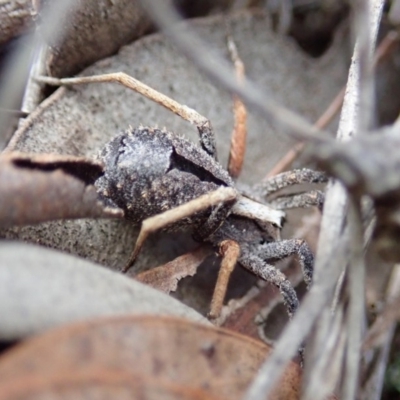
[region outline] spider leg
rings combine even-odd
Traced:
[[[228,167],[227,169],[232,178],[235,179],[240,175],[243,165],[246,148],[247,130],[247,111],[245,106],[238,96],[234,95],[233,98],[234,126],[231,136],[230,150],[229,154]],[[239,83],[243,81],[245,77],[245,70],[244,65],[238,54],[236,46],[231,36],[227,35],[227,42],[228,48],[235,70],[237,79]]]
[[[210,307],[210,311],[208,315],[209,318],[212,319],[218,318],[220,315],[223,303],[227,290],[227,288],[231,274],[233,271],[239,257],[240,253],[240,249],[239,245],[236,241],[230,240],[226,240],[220,243],[219,251],[223,258],[221,264]]]
[[[215,136],[213,129],[209,120],[193,109],[179,103],[167,96],[155,90],[136,79],[123,72],[113,73],[83,77],[67,78],[60,79],[51,77],[40,76],[35,79],[39,82],[55,86],[63,86],[93,83],[112,82],[120,84],[138,93],[163,106],[174,113],[197,127],[199,134],[201,147],[211,156],[217,160],[217,154]]]
[[[262,279],[278,287],[283,297],[289,316],[292,317],[298,307],[299,302],[297,295],[292,286],[284,274],[275,267],[265,262],[259,257],[247,251],[239,258],[239,263],[244,267]]]
[[[307,192],[294,195],[282,196],[275,199],[269,202],[269,205],[274,208],[280,210],[284,210],[294,208],[301,208],[315,206],[322,210],[324,202],[325,197],[324,192],[317,190],[312,190]]]
[[[292,255],[297,255],[303,272],[304,280],[309,288],[310,284],[311,286],[313,273],[314,256],[307,243],[302,239],[290,239],[267,243],[259,247],[257,254],[261,259],[275,261],[283,259]]]
[[[257,184],[252,187],[252,191],[257,195],[262,197],[266,197],[284,188],[298,184],[309,183],[324,183],[328,180],[326,176],[323,172],[311,170],[311,169],[304,168],[302,169],[292,170],[281,173],[261,183]]]
[[[236,198],[237,192],[231,188],[223,187],[192,200],[175,208],[166,211],[162,213],[143,220],[140,232],[136,242],[135,247],[128,262],[122,271],[124,273],[128,271],[133,264],[145,241],[150,234],[184,218],[190,217],[192,215],[207,208],[232,201]]]

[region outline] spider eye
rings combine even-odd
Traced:
[[[263,238],[259,240],[259,244],[261,245],[265,244],[265,240]]]

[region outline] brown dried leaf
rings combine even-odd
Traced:
[[[18,381],[22,387],[27,379],[46,379],[50,383],[64,374],[66,378],[72,370],[74,376],[94,373],[99,370],[111,375],[117,372],[148,383],[164,382],[187,391],[204,392],[211,397],[237,399],[242,397],[252,378],[270,351],[269,347],[259,342],[226,330],[213,328],[174,318],[141,316],[103,319],[64,327],[35,338],[11,350],[0,359],[0,399],[4,398],[9,380]],[[301,371],[297,364],[291,363],[270,400],[299,399]]]
[[[103,169],[100,163],[81,157],[77,157],[53,155],[32,155],[17,153],[11,153],[0,156],[0,196],[2,203],[0,210],[0,226],[4,227],[18,225],[30,224],[57,219],[68,218],[97,217],[123,217],[123,210],[106,208],[98,199],[96,190],[93,185],[94,181],[101,175]]]
[[[199,389],[191,390],[154,379],[150,380],[120,371],[100,370],[93,369],[78,373],[72,370],[50,378],[45,377],[29,376],[24,377],[23,384],[19,381],[12,381],[0,390],[0,399],[15,400],[40,400],[44,398],[48,400],[84,400],[102,400],[107,399],[130,400],[134,399],[147,400],[217,400],[222,398],[213,396]]]
[[[138,274],[134,278],[139,281],[163,292],[168,293],[175,291],[180,280],[186,277],[195,275],[200,264],[212,253],[210,248],[204,246],[178,257],[172,261],[160,266]]]

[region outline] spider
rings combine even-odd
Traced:
[[[62,79],[39,77],[40,82],[55,85],[70,85],[97,82],[116,82],[136,91],[170,110],[197,127],[200,138],[200,147],[181,137],[164,129],[143,127],[131,128],[117,135],[104,147],[99,156],[105,167],[104,174],[95,182],[100,198],[109,206],[121,208],[125,214],[125,218],[137,224],[142,224],[131,258],[122,272],[127,272],[134,262],[145,240],[152,232],[162,229],[167,230],[190,229],[196,241],[209,243],[217,249],[223,258],[208,317],[215,318],[220,314],[230,274],[237,262],[260,278],[277,286],[282,295],[290,317],[298,308],[298,298],[292,286],[283,273],[269,263],[297,254],[307,286],[312,283],[313,255],[306,242],[300,239],[279,240],[279,232],[285,215],[282,209],[322,204],[322,193],[314,191],[297,195],[280,197],[270,204],[265,198],[283,188],[300,183],[319,183],[327,181],[323,173],[306,169],[285,172],[246,190],[241,190],[233,181],[239,174],[244,151],[245,125],[245,109],[241,101],[235,98],[234,109],[236,125],[232,140],[231,157],[227,171],[218,163],[214,133],[210,121],[189,107],[182,105],[124,73],[114,73],[105,75]],[[227,42],[239,79],[244,76],[244,69],[233,42]]]

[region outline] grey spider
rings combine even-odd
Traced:
[[[97,82],[116,82],[128,87],[167,108],[184,119],[196,125],[200,136],[200,147],[168,131],[141,127],[135,129],[131,128],[115,137],[104,147],[99,156],[105,167],[105,173],[95,182],[99,195],[107,205],[122,208],[127,219],[142,226],[132,255],[124,271],[130,268],[149,234],[159,229],[172,230],[186,228],[191,229],[196,240],[210,243],[217,248],[224,257],[211,304],[210,317],[216,317],[220,313],[230,272],[237,262],[257,276],[277,286],[282,295],[290,316],[294,313],[298,305],[297,295],[285,275],[269,263],[297,254],[308,286],[312,283],[313,255],[305,241],[299,239],[279,240],[274,227],[281,227],[284,213],[281,209],[321,204],[322,193],[315,191],[278,199],[272,204],[267,202],[265,197],[285,187],[300,183],[318,183],[327,181],[323,173],[305,169],[286,172],[252,188],[246,193],[237,187],[230,175],[236,177],[240,168],[237,163],[230,164],[227,171],[218,163],[213,129],[210,122],[194,110],[182,105],[124,73],[114,73],[105,75],[60,79],[44,77],[38,78],[41,82],[56,85],[70,85]],[[245,72],[237,55],[232,54],[239,77]],[[235,109],[236,123],[245,110],[236,98]],[[243,129],[237,124],[236,133],[243,138]]]
[[[311,285],[313,264],[313,256],[307,244],[301,239],[275,241],[272,226],[280,226],[285,213],[269,206],[266,202],[253,200],[236,188],[234,182],[225,169],[217,162],[213,151],[207,152],[187,140],[167,131],[141,127],[136,129],[130,129],[118,135],[109,142],[100,154],[100,158],[105,166],[105,174],[96,181],[99,194],[109,206],[123,208],[126,218],[137,224],[142,223],[142,227],[130,262],[124,271],[132,264],[148,234],[161,228],[171,230],[190,228],[196,240],[207,242],[220,249],[223,254],[229,249],[237,248],[230,267],[238,261],[241,265],[263,279],[276,285],[282,294],[290,316],[294,313],[298,305],[296,293],[284,274],[268,263],[297,253],[307,285]],[[325,176],[318,172],[304,169],[284,173],[255,188],[252,192],[262,194],[273,192],[293,183],[310,182],[318,183],[326,180]],[[311,197],[307,195],[301,199],[304,203],[299,203],[299,198],[293,197],[288,203],[288,198],[283,198],[285,207],[304,205]],[[199,127],[201,140],[205,147],[210,147],[210,125],[207,124],[206,144],[202,132],[203,127]],[[215,299],[210,314],[213,317],[217,316],[223,299]]]

